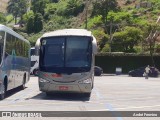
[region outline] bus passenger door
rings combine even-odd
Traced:
[[[14,71],[15,75],[14,73],[15,77],[15,81],[14,79],[15,83],[15,87],[17,87],[21,85],[22,85],[23,78],[22,71],[20,70],[22,70],[20,61],[19,56],[15,56],[14,61]]]
[[[12,60],[12,56],[8,54],[6,53],[8,52],[5,52],[5,56],[4,60],[3,64],[4,62],[3,66],[4,70],[3,68],[5,74],[7,74],[8,79],[8,83],[7,90],[13,89],[15,85],[14,83],[15,75],[13,68]]]
[[[13,69],[14,65],[13,61],[14,57],[13,52],[14,48],[12,47],[14,47],[13,40],[14,40],[13,36],[7,33],[6,34],[6,45],[5,50],[4,57],[3,61],[4,59],[3,65],[5,74],[7,74],[8,80],[8,87],[7,85],[8,90],[13,89],[14,87],[14,78],[15,80],[14,67]]]

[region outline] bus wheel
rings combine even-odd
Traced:
[[[33,75],[38,76],[38,69],[34,69],[33,71]]]
[[[1,89],[0,100],[3,100],[5,98],[6,92],[6,85],[3,83],[1,87]]]
[[[92,90],[94,88],[94,84],[92,84]]]
[[[21,90],[24,90],[25,89],[26,77],[24,75],[23,79],[23,82],[21,86],[20,87]]]
[[[92,90],[94,87],[94,81],[93,79],[92,86]]]
[[[89,98],[90,98],[91,94],[92,93],[84,93],[84,97]]]

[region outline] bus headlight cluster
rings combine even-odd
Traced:
[[[46,80],[42,78],[39,78],[39,82],[45,83],[49,83],[49,80]]]
[[[78,82],[81,83],[91,83],[91,78],[86,79]]]

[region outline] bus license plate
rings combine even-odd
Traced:
[[[68,90],[68,86],[59,86],[59,90],[64,90],[62,91]]]

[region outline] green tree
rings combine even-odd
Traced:
[[[33,32],[34,32],[34,17],[32,15],[28,20],[26,27],[27,33],[29,33],[29,34]]]
[[[6,16],[5,18],[4,14],[0,13],[0,23],[4,24],[6,21]]]
[[[97,29],[92,31],[94,36],[95,36],[97,40],[98,46],[99,51],[101,51],[109,39],[109,36],[106,34],[105,33],[103,29]]]
[[[34,19],[35,17],[33,12],[31,11],[27,13],[23,16],[23,18],[26,23],[26,30],[28,34],[35,32],[34,31]]]
[[[43,28],[43,15],[42,17],[41,13],[38,13],[34,14],[33,11],[29,11],[29,12],[23,15],[23,18],[26,24],[26,30],[28,34],[35,32],[36,33],[40,32]]]
[[[102,15],[102,19],[104,23],[105,29],[106,33],[107,31],[107,18],[109,11],[117,11],[119,9],[117,0],[106,0],[100,1],[102,0],[97,0],[93,3],[93,7],[92,16],[98,15]]]
[[[52,3],[50,4],[48,4],[45,9],[45,13],[48,14],[55,14],[56,11],[58,6],[56,5],[58,4]]]
[[[139,41],[141,41],[143,37],[143,33],[141,29],[134,27],[132,27],[126,26],[123,31],[117,32],[113,35],[113,39],[114,51],[118,51],[129,52],[133,52],[134,50],[134,46],[137,45],[138,45]]]
[[[26,22],[28,21],[30,17],[34,17],[34,14],[32,10],[30,10],[30,11],[24,14],[23,17],[24,22],[28,23]]]
[[[150,24],[148,30],[149,31],[150,31],[148,36],[146,40],[148,42],[149,46],[149,50],[152,62],[152,65],[155,66],[154,59],[153,58],[153,54],[155,50],[155,46],[156,44],[155,43],[157,39],[158,35],[159,37],[160,26],[157,22],[156,24]]]
[[[15,21],[15,25],[17,22],[17,17],[20,17],[22,21],[22,17],[24,13],[25,14],[27,11],[28,5],[28,1],[26,0],[10,0],[8,5],[7,8],[8,13],[9,13],[13,14]]]
[[[18,6],[20,7],[19,11],[19,15],[22,21],[23,18],[23,15],[27,12],[28,6],[29,8],[28,0],[19,0],[19,2]]]
[[[46,6],[49,2],[49,0],[32,0],[32,4],[31,2],[32,6],[31,9],[32,9],[34,13],[42,13],[40,14],[44,15]]]
[[[17,0],[10,0],[7,8],[8,13],[9,13],[13,14],[15,21],[15,25],[17,22],[17,18],[19,13],[18,10],[19,12],[19,7],[17,2],[19,1]]]
[[[125,49],[125,45],[124,47],[123,41],[125,41],[125,39],[127,36],[127,32],[125,31],[122,31],[114,33],[112,42],[112,46],[110,47],[112,47],[112,51],[115,52],[123,52]],[[128,50],[128,47],[127,48]]]
[[[103,53],[104,52],[109,52],[110,48],[110,45],[109,44],[105,44],[105,46],[103,48],[101,52]]]
[[[120,25],[124,24],[124,26],[129,25],[127,24],[132,24],[133,17],[132,16],[129,12],[119,11],[121,12],[115,12],[111,11],[108,13],[107,20],[109,21],[113,20],[112,21],[115,25],[115,23],[118,24],[122,24]]]
[[[78,14],[79,13],[83,11],[84,7],[84,5],[83,0],[70,0],[67,2],[66,11],[66,15],[70,15],[77,16]]]
[[[34,32],[36,33],[40,32],[43,28],[43,15],[42,17],[41,13],[37,13],[35,14],[34,23]]]
[[[128,44],[129,49],[134,49],[132,48],[140,42],[138,41],[141,41],[143,37],[143,33],[141,29],[134,27],[125,27],[125,31],[127,32],[127,37],[128,38],[124,39],[124,44],[126,44],[126,48]]]
[[[50,0],[50,2],[56,3],[60,1],[58,0]]]

